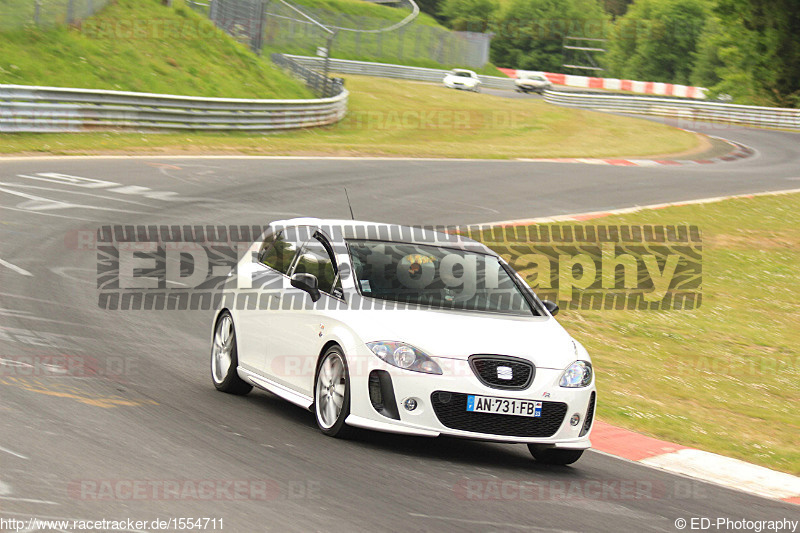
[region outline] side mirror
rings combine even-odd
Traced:
[[[558,305],[554,302],[549,300],[543,300],[542,302],[549,313],[554,316],[558,313],[559,309]]]
[[[304,291],[309,294],[313,302],[317,301],[321,298],[321,294],[318,288],[318,280],[316,276],[306,273],[295,273],[290,280],[291,286]]]

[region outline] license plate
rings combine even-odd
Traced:
[[[467,407],[466,410],[470,412],[484,412],[489,413],[531,417],[541,417],[542,402],[528,400],[491,397],[472,395],[468,395]]]

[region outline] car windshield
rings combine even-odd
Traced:
[[[536,314],[520,288],[496,257],[489,255],[456,249],[429,245],[363,240],[350,240],[348,245],[357,283],[362,295],[381,300],[446,309],[487,312],[521,316],[531,316]]]
[[[472,77],[471,73],[469,72],[459,71],[455,71],[452,73],[456,76],[463,77]]]

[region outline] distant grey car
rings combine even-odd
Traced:
[[[516,81],[515,82],[517,92],[523,92],[527,93],[532,92],[543,94],[545,90],[548,90],[552,88],[552,84],[543,74],[524,72],[520,72]]]

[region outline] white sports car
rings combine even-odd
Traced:
[[[585,349],[552,318],[559,308],[553,302],[541,301],[518,274],[496,253],[474,240],[429,229],[372,223],[302,218],[272,223],[239,262],[221,299],[222,304],[213,319],[211,375],[217,390],[244,395],[255,385],[314,412],[322,433],[341,437],[354,427],[429,437],[443,435],[501,442],[527,444],[536,461],[554,464],[573,464],[589,446],[596,396],[591,360]]]
[[[454,69],[446,74],[443,80],[444,86],[450,88],[468,90],[476,92],[479,92],[481,82],[477,74],[471,70],[459,69]]]
[[[515,81],[516,89],[519,92],[535,92],[541,94],[546,90],[552,89],[552,84],[542,73],[518,71],[518,77]]]

